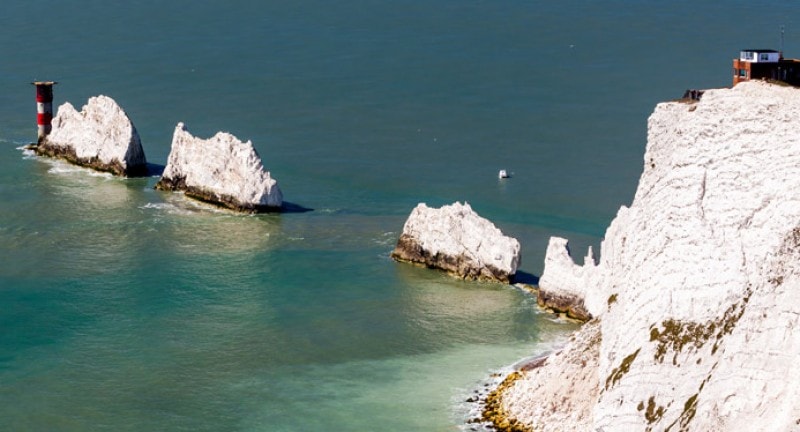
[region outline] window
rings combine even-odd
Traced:
[[[769,54],[767,53],[761,53],[759,57],[759,61],[769,61]]]
[[[738,73],[739,75],[739,77],[745,77],[747,76],[747,72],[746,69],[739,69]]]

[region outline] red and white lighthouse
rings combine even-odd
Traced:
[[[36,81],[32,83],[36,88],[37,115],[38,135],[38,139],[40,140],[45,136],[49,134],[52,128],[51,123],[53,115],[52,103],[53,99],[53,86],[57,83],[53,81]]]

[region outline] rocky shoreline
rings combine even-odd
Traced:
[[[511,367],[502,371],[495,372],[488,376],[486,380],[473,390],[465,402],[472,407],[465,419],[465,430],[476,432],[500,431],[509,432],[526,432],[530,430],[516,420],[508,418],[501,405],[501,394],[518,379],[522,377],[524,372],[537,368],[543,365],[549,354],[522,360]]]
[[[728,89],[707,90],[700,101],[660,103],[648,120],[648,137],[643,170],[631,207],[622,207],[606,231],[599,264],[588,258],[582,267],[572,261],[565,239],[551,238],[539,289],[545,303],[564,296],[562,309],[581,302],[591,319],[573,334],[561,351],[551,355],[536,369],[515,373],[491,399],[494,422],[503,425],[515,422],[536,431],[653,430],[800,431],[800,375],[796,371],[796,360],[800,354],[800,341],[795,330],[800,327],[800,174],[800,90],[752,80]]]
[[[482,415],[482,420],[489,423],[494,430],[504,432],[515,432],[575,430],[589,430],[585,420],[589,414],[581,403],[585,393],[592,397],[601,390],[596,384],[597,377],[595,367],[598,361],[599,347],[602,339],[599,322],[594,320],[583,324],[580,331],[576,331],[561,348],[547,355],[535,357],[517,364],[511,372],[505,375],[501,383],[491,391],[487,397]],[[520,407],[531,408],[540,416],[546,416],[549,420],[545,425],[533,423]],[[564,429],[563,425],[573,425],[577,427]]]
[[[502,398],[503,394],[509,387],[513,386],[514,382],[522,377],[522,372],[514,371],[506,376],[506,377],[492,392],[488,394],[484,402],[484,409],[482,412],[482,420],[491,424],[496,431],[503,432],[529,432],[533,430],[509,415],[502,405]]]
[[[552,356],[560,356],[567,343],[563,341],[558,343],[553,351],[523,359],[503,370],[491,373],[484,382],[474,388],[465,402],[473,406],[466,418],[463,430],[474,432],[489,432],[493,431],[508,432],[530,432],[534,429],[517,418],[503,406],[503,402],[507,392],[512,389],[517,381],[525,379],[528,375],[545,366]],[[552,318],[564,323],[585,325],[588,321],[576,319],[568,315],[565,311],[556,309],[537,303],[543,313],[552,314]],[[535,297],[539,294],[539,287],[535,285],[524,283],[516,283],[511,286]],[[574,332],[569,341],[576,339]],[[593,321],[588,325],[597,325]]]
[[[522,381],[529,380],[531,375],[539,373],[553,374],[553,367],[550,363],[559,362],[561,358],[568,358],[577,366],[573,371],[587,367],[589,363],[596,360],[596,352],[601,338],[598,329],[599,324],[596,320],[587,322],[570,317],[564,312],[541,306],[543,312],[553,314],[558,320],[587,326],[593,329],[591,338],[582,351],[571,348],[568,344],[573,344],[582,336],[577,331],[571,335],[567,343],[561,343],[554,351],[521,360],[503,371],[495,372],[488,376],[487,382],[475,388],[465,402],[475,405],[470,415],[466,417],[464,430],[479,432],[497,431],[502,432],[531,432],[537,429],[516,416],[514,410],[509,410],[505,402],[516,385]],[[549,384],[538,390],[538,396],[552,389],[557,389],[561,383],[566,382],[563,375],[549,377]],[[535,296],[539,289],[532,285],[518,283],[513,286]],[[557,405],[551,405],[550,409],[555,412],[559,409]],[[542,371],[546,366],[550,369]]]

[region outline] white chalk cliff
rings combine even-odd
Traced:
[[[428,207],[424,202],[414,208],[407,220],[392,256],[396,260],[421,264],[433,268],[437,268],[462,278],[476,280],[490,280],[508,282],[515,274],[520,262],[520,244],[516,239],[506,236],[488,220],[479,216],[468,203],[461,204],[457,202],[437,209]]]
[[[648,121],[648,139],[642,175],[631,208],[622,207],[605,234],[599,264],[574,265],[562,240],[551,241],[540,289],[558,294],[582,295],[585,308],[595,318],[583,327],[559,354],[550,356],[541,366],[528,371],[502,394],[504,414],[537,431],[800,431],[800,246],[800,89],[758,82],[744,82],[731,89],[708,90],[698,103],[667,102],[658,105]]]
[[[248,212],[274,211],[279,210],[283,202],[282,194],[275,179],[264,168],[262,162],[251,141],[243,142],[230,133],[220,132],[206,140],[194,137],[188,131],[183,123],[178,123],[175,129],[168,161],[161,179],[156,185],[156,189],[185,191],[185,195],[239,211]]]
[[[52,121],[52,132],[41,139],[36,149],[38,154],[62,158],[76,164],[124,176],[146,175],[146,160],[139,136],[133,124],[121,107],[110,97],[100,95],[89,99],[79,113],[69,102],[61,105]]]

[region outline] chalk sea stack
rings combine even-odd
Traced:
[[[583,266],[576,265],[572,259],[568,245],[568,240],[560,237],[550,237],[545,259],[545,269],[539,281],[538,288],[537,301],[540,306],[564,313],[571,318],[586,321],[592,318],[584,303],[586,292],[591,283],[586,281],[594,277],[596,266],[591,246],[589,248]]]
[[[147,171],[146,160],[139,136],[133,124],[121,107],[110,97],[100,95],[89,99],[87,103],[79,113],[69,102],[61,105],[52,121],[52,130],[49,135],[43,136],[35,148],[36,154],[64,159],[72,163],[121,176],[135,177],[145,175]]]
[[[283,203],[283,197],[275,179],[264,168],[262,162],[251,141],[243,142],[230,133],[220,132],[206,140],[194,137],[188,131],[183,123],[178,123],[175,129],[168,161],[160,181],[155,185],[156,189],[172,191],[183,191],[187,196],[234,210],[249,213],[279,211]]]
[[[414,208],[405,224],[401,235],[391,256],[398,261],[414,263],[443,270],[455,276],[466,279],[508,282],[513,278],[520,263],[520,244],[516,239],[506,236],[488,220],[481,217],[466,203],[462,204],[457,202],[437,209],[428,207],[424,202]]]
[[[727,89],[707,90],[699,101],[659,103],[648,120],[648,137],[643,170],[631,207],[622,207],[606,232],[598,265],[587,263],[581,272],[564,251],[565,241],[551,242],[540,289],[559,295],[582,294],[584,307],[593,319],[575,334],[560,353],[552,355],[539,367],[520,372],[520,377],[502,390],[499,412],[531,430],[620,431],[799,431],[800,427],[800,271],[800,89],[753,81]]]

